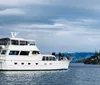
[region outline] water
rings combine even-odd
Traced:
[[[5,72],[1,71],[0,74],[0,85],[99,85],[100,83],[100,66],[98,65],[90,65],[76,64],[72,64],[74,65],[70,65],[69,70],[57,71],[6,71],[8,72],[4,71]]]

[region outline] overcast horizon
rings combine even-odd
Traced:
[[[40,50],[42,53],[53,52],[95,52],[96,50],[99,51],[100,49],[100,5],[100,0],[4,0],[0,0],[0,29],[1,29],[0,33],[0,37],[9,37],[11,36],[10,32],[19,32],[19,34],[17,37],[36,40],[37,45]]]

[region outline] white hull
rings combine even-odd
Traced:
[[[67,70],[69,65],[69,61],[31,61],[33,60],[28,61],[26,61],[28,60],[24,61],[19,60],[21,61],[16,61],[8,60],[10,61],[5,60],[7,61],[0,62],[0,70]],[[16,62],[17,62],[17,65],[13,64]],[[24,65],[21,64],[23,61]],[[29,66],[28,63],[31,63]]]
[[[69,63],[70,63],[70,59],[69,59],[66,57],[59,56],[59,58],[55,57],[57,56],[51,55],[44,55],[40,54],[40,52],[36,45],[34,40],[28,40],[20,38],[14,38],[14,34],[12,38],[1,38],[0,41],[0,70],[61,70],[68,69]]]

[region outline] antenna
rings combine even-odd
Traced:
[[[13,38],[14,38],[20,33],[16,32],[11,32],[12,39]]]

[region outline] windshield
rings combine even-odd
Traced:
[[[40,54],[40,52],[38,51],[32,51],[32,54]]]
[[[33,41],[28,41],[28,44],[31,45],[35,45],[35,42]]]

